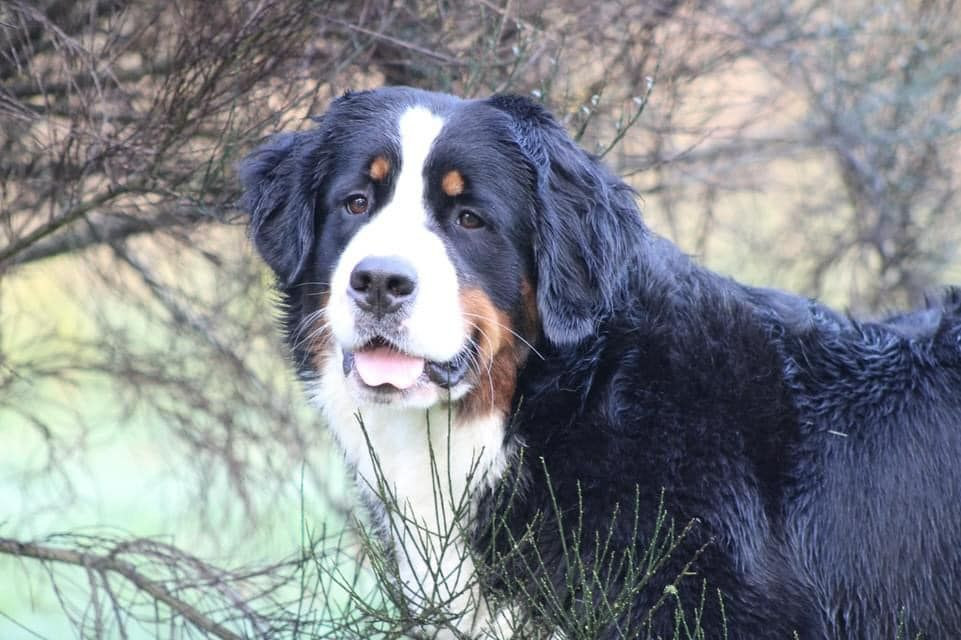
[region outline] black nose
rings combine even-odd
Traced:
[[[416,273],[410,264],[398,257],[367,257],[360,261],[350,274],[348,293],[360,308],[380,316],[393,312],[399,309],[403,303],[413,298],[416,288]]]

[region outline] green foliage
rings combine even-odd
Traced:
[[[301,566],[301,602],[309,600],[311,607],[298,606],[297,620],[304,621],[303,611],[309,610],[312,627],[301,627],[295,637],[377,638],[425,637],[548,638],[557,633],[572,640],[587,640],[614,629],[624,638],[648,638],[650,618],[662,607],[674,608],[676,640],[694,640],[705,637],[699,622],[706,606],[724,607],[719,595],[703,584],[699,608],[684,612],[679,595],[682,583],[700,552],[688,560],[681,572],[671,577],[656,604],[643,614],[641,628],[624,627],[626,618],[636,618],[638,596],[663,569],[694,525],[693,521],[678,529],[667,513],[662,500],[655,514],[641,513],[639,495],[632,504],[614,507],[608,531],[585,531],[582,507],[567,520],[554,500],[552,518],[534,517],[523,534],[515,537],[502,514],[494,518],[489,549],[475,550],[468,544],[476,519],[473,487],[480,481],[478,460],[468,472],[467,488],[457,493],[454,479],[441,471],[450,465],[437,464],[438,456],[449,456],[449,451],[430,451],[436,513],[427,520],[415,518],[399,501],[381,467],[378,452],[368,446],[376,477],[365,487],[374,505],[375,525],[355,522],[356,548],[340,537],[333,548],[325,548],[305,524],[305,558],[313,562]],[[633,537],[640,540],[653,521],[647,545],[640,551],[634,548],[618,549],[610,543],[621,518],[629,519]],[[498,490],[508,506],[521,489],[524,461],[521,454]],[[562,558],[549,565],[533,544],[540,535],[558,536],[563,548]],[[557,572],[557,561],[563,568],[563,583],[558,590],[547,577]],[[501,588],[485,596],[481,594],[481,585],[499,582]],[[505,569],[525,569],[500,581]]]

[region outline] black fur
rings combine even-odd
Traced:
[[[510,115],[516,142],[537,173],[537,205],[534,210],[532,243],[537,275],[537,301],[544,332],[549,340],[557,344],[571,344],[595,334],[600,320],[611,313],[629,282],[629,274],[635,266],[631,258],[644,231],[634,203],[632,190],[579,148],[544,109],[531,101],[515,96],[494,96],[489,103]]]
[[[320,171],[326,163],[324,158],[307,153],[302,134],[281,134],[251,154],[241,168],[241,179],[247,187],[242,204],[251,215],[250,232],[261,255],[278,276],[285,287],[296,281],[302,273],[314,238],[314,203],[309,196],[314,192],[312,167]]]
[[[708,638],[728,638],[894,639],[903,618],[901,637],[949,638],[961,636],[961,294],[955,289],[926,309],[861,323],[790,293],[744,286],[702,268],[644,227],[630,189],[576,145],[546,111],[524,98],[502,96],[479,102],[451,103],[432,94],[391,90],[366,94],[365,111],[334,105],[359,121],[406,101],[432,101],[454,115],[467,108],[488,114],[471,131],[478,152],[501,156],[511,175],[499,176],[517,204],[499,260],[502,290],[518,287],[518,271],[534,280],[542,333],[520,374],[507,441],[521,449],[522,462],[481,500],[475,543],[493,571],[483,573],[487,588],[502,595],[541,594],[548,583],[560,598],[541,597],[541,611],[572,610],[574,623],[604,606],[604,594],[577,589],[576,573],[593,566],[611,586],[606,597],[614,598],[630,576],[620,565],[597,566],[606,544],[616,555],[647,550],[660,504],[678,529],[691,525],[672,554],[598,637],[674,637],[676,601],[692,621],[706,592],[701,622]],[[323,274],[322,216],[313,203],[324,194],[318,182],[331,165],[320,141],[337,121],[329,114],[316,132],[278,137],[250,158],[244,170],[253,239],[289,295],[310,270]],[[678,579],[676,597],[664,588]],[[525,539],[517,552],[510,540]],[[642,518],[635,530],[633,510]]]

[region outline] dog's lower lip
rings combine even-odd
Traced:
[[[425,369],[430,380],[441,388],[450,388],[461,382],[467,373],[471,357],[473,341],[469,346],[464,349],[449,361],[441,363],[430,361],[426,363]]]

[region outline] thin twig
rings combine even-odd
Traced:
[[[178,613],[198,628],[224,640],[242,640],[241,636],[231,631],[205,615],[196,608],[173,595],[161,584],[142,574],[133,564],[120,560],[112,554],[100,554],[84,552],[6,538],[0,538],[0,553],[13,556],[31,558],[45,562],[53,562],[91,569],[103,573],[115,573],[125,578],[139,589]]]

